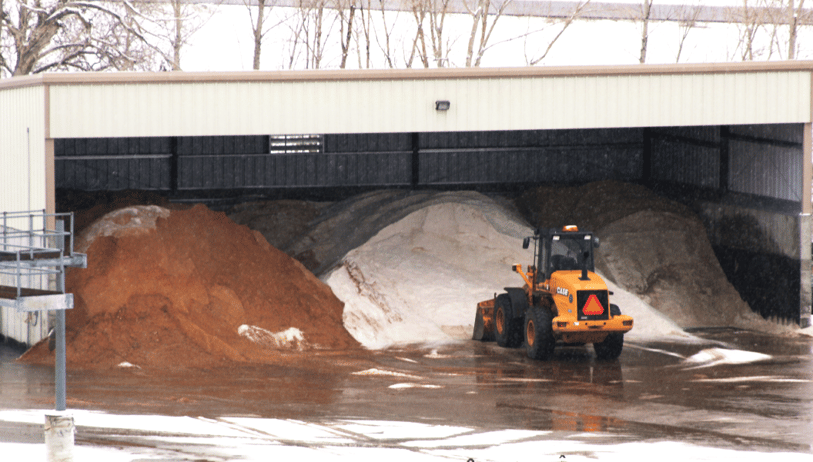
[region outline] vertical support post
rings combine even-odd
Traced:
[[[420,138],[418,133],[412,133],[412,141],[411,176],[411,186],[414,188],[418,186],[420,182],[420,161],[419,157],[420,145]]]
[[[55,393],[56,411],[62,411],[66,410],[66,356],[65,333],[65,310],[56,310],[56,324],[55,328],[56,344],[55,373]]]
[[[170,148],[171,154],[170,158],[169,175],[170,184],[169,186],[171,194],[175,195],[177,193],[179,185],[179,169],[178,146],[178,137],[174,136],[170,138]]]
[[[730,185],[730,130],[728,126],[720,126],[719,131],[720,136],[719,159],[719,183],[718,187],[720,192],[723,193],[728,192]]]
[[[56,324],[55,329],[56,345],[55,368],[55,402],[57,411],[66,411],[66,353],[65,330],[65,310],[60,309],[56,311]],[[56,227],[57,237],[59,247],[64,250],[64,220],[56,220]],[[65,292],[64,266],[57,276],[57,291],[63,293]]]
[[[653,183],[652,176],[652,129],[644,126],[642,134],[642,172],[641,181],[644,186],[651,188]]]
[[[811,265],[813,261],[811,240],[813,237],[811,213],[813,213],[813,172],[813,124],[807,122],[803,128],[804,132],[803,137],[802,174],[801,213],[799,217],[800,259],[801,269],[800,274],[801,278],[800,291],[800,326],[803,328],[811,326],[813,296],[811,286],[813,278]]]
[[[55,147],[55,143],[54,139],[47,138],[44,140],[45,156],[45,189],[46,198],[45,196],[45,213],[52,214],[56,212],[56,197],[55,190],[56,178]],[[49,217],[48,226],[53,227],[53,217]]]
[[[56,344],[55,371],[55,412],[46,414],[45,419],[44,435],[46,450],[46,461],[51,462],[73,462],[73,452],[75,427],[72,415],[65,413],[66,409],[66,356],[65,333],[65,309],[57,309],[56,314],[56,324],[55,328]],[[61,249],[64,256],[66,242],[65,237],[65,220],[58,219],[55,223],[55,233],[56,247]],[[56,283],[58,291],[64,293],[65,289],[65,267],[61,264]]]

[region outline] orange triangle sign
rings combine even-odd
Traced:
[[[604,309],[601,303],[595,294],[591,294],[585,304],[583,310],[583,314],[592,316],[604,314]]]

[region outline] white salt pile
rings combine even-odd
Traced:
[[[723,274],[697,217],[687,208],[659,197],[643,187],[613,182],[601,182],[577,188],[535,188],[514,202],[473,192],[444,192],[389,190],[374,191],[328,205],[320,204],[318,216],[311,218],[304,233],[290,240],[281,250],[297,258],[322,279],[345,304],[343,319],[346,329],[367,348],[380,348],[395,344],[419,343],[471,338],[477,303],[504,291],[504,287],[521,287],[524,281],[510,269],[512,264],[532,265],[533,251],[521,249],[522,238],[534,232],[516,207],[537,226],[553,227],[572,223],[591,230],[603,240],[596,259],[597,270],[614,294],[610,300],[635,319],[635,326],[626,338],[645,340],[697,340],[682,329],[690,327],[728,326],[781,334],[794,330],[764,321],[745,304]],[[316,209],[306,203],[310,218]],[[276,229],[270,221],[268,229]]]
[[[381,230],[365,243],[346,254],[339,265],[322,278],[345,304],[344,317],[345,328],[361,343],[368,348],[380,348],[395,344],[431,342],[471,338],[477,302],[491,298],[505,287],[520,287],[522,279],[511,270],[511,265],[519,263],[525,266],[532,263],[533,251],[522,249],[522,238],[534,233],[528,225],[499,204],[485,196],[472,193],[447,193],[431,197],[432,205],[421,208]],[[635,296],[608,282],[614,294],[612,299],[625,313],[636,317],[636,326],[627,338],[691,338],[679,326]]]
[[[518,277],[510,271],[510,264],[528,261],[532,256],[521,249],[522,235],[510,235],[497,231],[482,211],[494,203],[483,196],[481,206],[456,202],[454,197],[450,197],[450,202],[421,209],[382,230],[367,242],[347,254],[338,268],[328,274],[324,279],[338,297],[345,302],[344,321],[346,329],[365,346],[372,348],[382,347],[395,343],[425,342],[470,337],[477,302],[493,297],[493,293],[509,285],[517,285]],[[532,234],[531,229],[517,222],[526,235]],[[502,219],[511,219],[502,213]]]
[[[765,321],[748,306],[728,280],[717,260],[703,224],[697,215],[686,206],[659,196],[644,186],[613,181],[601,181],[580,186],[568,187],[539,187],[528,191],[517,200],[518,205],[536,226],[560,226],[566,224],[576,224],[593,232],[602,240],[595,267],[611,280],[665,315],[683,328],[698,327],[736,327],[780,334],[791,331],[787,327]]]

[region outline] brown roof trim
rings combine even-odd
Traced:
[[[222,83],[287,82],[393,80],[476,79],[592,76],[659,75],[682,74],[737,73],[796,71],[813,71],[813,61],[772,61],[768,62],[675,64],[599,66],[567,66],[543,67],[422,69],[344,70],[274,71],[210,72],[157,72],[49,73],[0,80],[0,89],[44,85],[142,84],[161,83],[181,84],[186,83]]]
[[[10,88],[24,88],[26,87],[42,85],[42,78],[38,75],[33,76],[25,76],[8,78],[4,79],[0,79],[0,90]]]

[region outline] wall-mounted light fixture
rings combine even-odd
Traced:
[[[435,110],[440,111],[446,111],[450,109],[450,101],[446,100],[439,100],[435,101]]]

